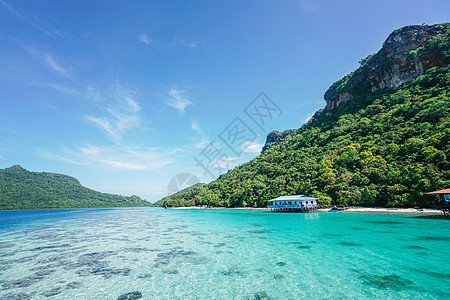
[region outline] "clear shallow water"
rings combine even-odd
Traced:
[[[285,214],[262,211],[222,210],[167,210],[156,208],[132,208],[124,209],[49,210],[45,211],[0,212],[0,299],[116,299],[124,293],[140,291],[145,299],[269,299],[405,299],[450,299],[450,268],[448,262],[450,224],[448,220],[424,219],[406,215],[354,213],[331,213]]]

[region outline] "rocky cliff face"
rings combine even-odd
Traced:
[[[337,108],[342,104],[352,100],[355,93],[360,92],[374,91],[385,88],[396,88],[402,84],[424,74],[425,71],[435,66],[444,66],[449,64],[449,52],[448,45],[439,43],[438,37],[444,35],[449,35],[450,27],[448,23],[440,25],[407,26],[396,30],[389,35],[379,52],[361,61],[361,67],[333,84],[325,93],[324,98],[327,104],[325,110],[331,110]]]
[[[295,134],[295,130],[290,129],[292,130],[286,130],[282,132],[277,131],[273,131],[268,134],[266,140],[264,147],[262,149],[262,153],[264,152],[273,146],[280,143],[286,139],[286,138]]]

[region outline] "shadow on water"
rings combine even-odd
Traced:
[[[400,224],[404,224],[404,222],[397,221],[385,220],[368,220],[370,221],[365,221],[366,223],[377,224],[382,224],[387,225],[396,224],[394,225]]]
[[[449,237],[445,236],[421,236],[416,238],[417,240],[421,240],[436,241],[447,241],[445,242],[449,241]]]
[[[360,244],[352,242],[342,241],[343,242],[338,242],[339,245],[350,246],[363,246]]]
[[[440,214],[438,215],[424,215],[414,216],[410,216],[407,218],[416,219],[428,219],[445,220],[450,221],[450,218],[443,216],[445,215]]]
[[[429,248],[424,247],[416,245],[409,245],[405,247],[408,249],[414,249],[425,250],[429,250]]]

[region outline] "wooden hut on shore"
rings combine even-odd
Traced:
[[[450,189],[443,189],[445,190],[441,190],[425,193],[428,195],[439,195],[440,199],[440,202],[438,206],[442,211],[442,212],[445,217],[450,217]]]
[[[318,206],[317,202],[318,198],[309,197],[304,195],[291,195],[289,196],[281,196],[277,198],[267,201],[270,202],[269,209],[270,207],[271,211],[280,212],[308,212],[317,211]]]

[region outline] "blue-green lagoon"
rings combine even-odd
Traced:
[[[137,291],[142,294],[142,299],[450,299],[450,270],[448,262],[450,245],[450,220],[429,219],[407,214],[333,213],[288,214],[249,210],[166,210],[158,208],[126,208],[122,209],[91,209],[0,212],[0,299],[115,299],[126,293]]]

